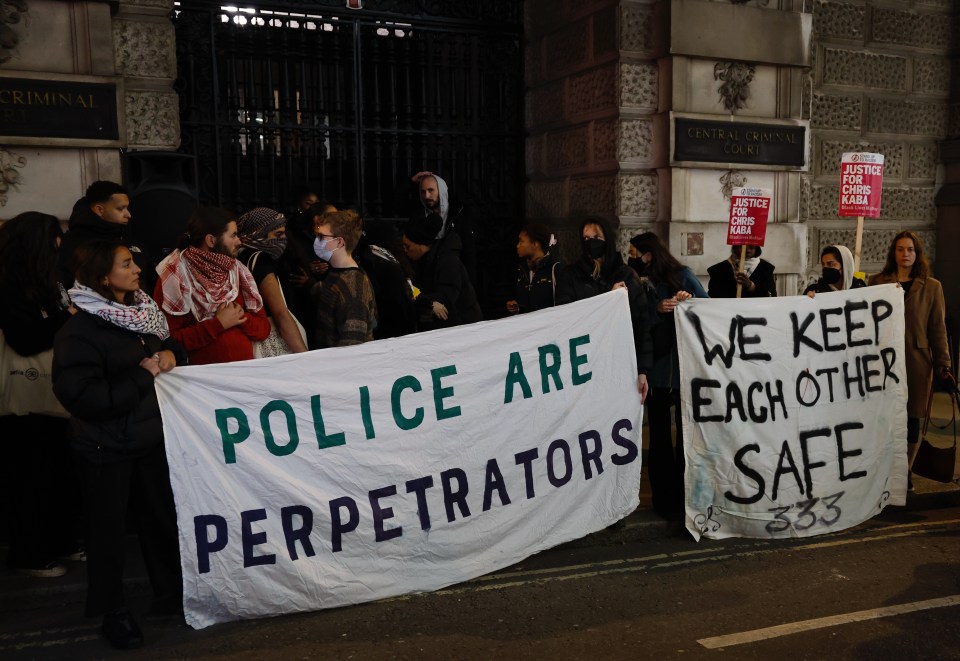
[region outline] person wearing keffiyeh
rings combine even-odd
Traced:
[[[165,315],[140,288],[140,270],[127,247],[110,241],[94,241],[80,245],[76,252],[76,281],[70,293],[78,311],[56,334],[52,372],[54,393],[70,415],[71,439],[82,477],[82,501],[87,564],[86,616],[103,616],[102,633],[115,648],[128,649],[143,645],[143,635],[125,602],[123,584],[128,519],[136,529],[155,596],[154,613],[177,614],[183,599],[176,515],[164,445],[162,421],[155,391],[155,380],[188,360],[185,350],[170,336]]]
[[[237,221],[239,235],[242,245],[237,259],[250,270],[263,299],[267,313],[292,354],[307,351],[306,343],[295,318],[288,307],[281,280],[279,261],[287,246],[286,217],[281,213],[267,207],[257,207],[239,217]]]
[[[253,342],[264,340],[269,335],[270,327],[259,291],[250,271],[236,259],[240,243],[235,216],[226,210],[213,207],[199,207],[190,218],[180,246],[157,266],[158,280],[153,297],[167,318],[171,335],[187,349],[192,364],[208,364],[253,359]]]

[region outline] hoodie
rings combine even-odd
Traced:
[[[130,249],[135,261],[142,270],[141,281],[148,275],[140,249],[129,241],[127,226],[103,220],[90,209],[84,198],[80,198],[75,204],[69,220],[68,230],[63,237],[58,256],[58,271],[60,282],[68,289],[72,286],[75,280],[72,263],[77,247],[86,242],[94,240],[103,240],[121,243]],[[143,291],[152,291],[142,286]]]

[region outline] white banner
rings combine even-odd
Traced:
[[[624,290],[541,312],[356,346],[231,364],[178,368],[156,380],[179,524],[187,622],[196,629],[224,621],[335,607],[447,586],[508,566],[537,552],[607,527],[637,508],[639,487],[641,409],[627,296]]]
[[[887,505],[904,505],[906,490],[906,380],[903,346],[903,292],[893,284],[806,297],[729,300],[693,299],[683,304],[676,315],[680,360],[684,431],[686,527],[697,538],[810,536],[849,528],[875,515]]]

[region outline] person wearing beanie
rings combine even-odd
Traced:
[[[760,246],[747,245],[743,271],[738,270],[741,251],[741,245],[733,245],[727,259],[708,268],[709,279],[708,294],[711,298],[735,298],[738,282],[741,286],[741,297],[748,298],[777,296],[774,274],[775,266],[760,257],[762,250]]]
[[[437,238],[443,226],[443,220],[439,214],[432,213],[423,217],[414,217],[406,225],[402,239],[404,253],[415,265],[413,284],[419,291],[416,301],[419,320],[418,329],[422,331],[476,322],[482,320],[482,313],[474,289],[460,255],[462,245],[459,236],[453,232],[445,234],[441,240]]]

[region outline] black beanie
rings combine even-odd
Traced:
[[[408,240],[416,244],[428,246],[434,244],[437,240],[437,234],[441,231],[443,224],[441,216],[435,212],[423,217],[416,216],[410,220],[404,229],[404,234]]]

